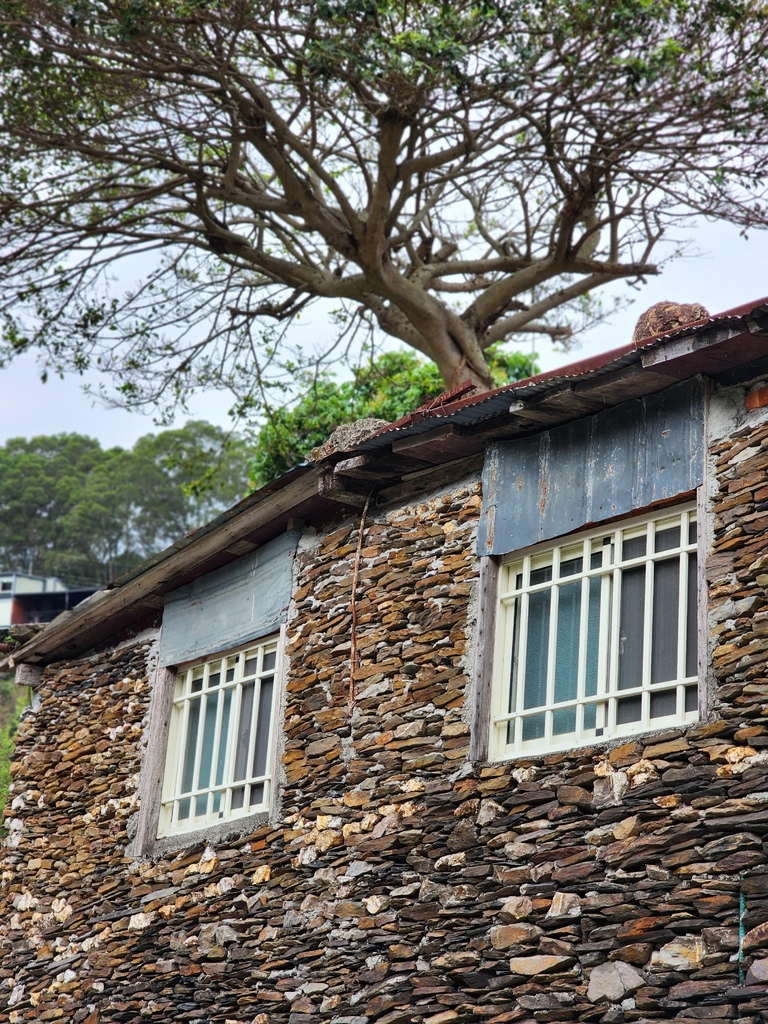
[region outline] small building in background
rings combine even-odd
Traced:
[[[56,577],[47,577],[11,570],[13,571],[0,571],[0,630],[16,624],[50,622],[62,612],[71,609],[95,592],[96,587],[79,587],[72,589]]]

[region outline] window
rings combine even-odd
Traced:
[[[687,506],[569,537],[555,547],[540,545],[501,564],[496,669],[494,685],[491,755],[500,758],[520,753],[565,749],[605,739],[697,720],[698,715],[696,523],[694,506]]]
[[[3,580],[0,584],[0,589],[4,592],[13,590],[13,584],[11,580]]]
[[[178,670],[176,674],[158,832],[159,836],[175,835],[269,809],[277,662],[278,640],[275,636],[238,652],[210,658]]]

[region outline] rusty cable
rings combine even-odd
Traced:
[[[354,675],[359,666],[359,660],[356,631],[357,623],[357,590],[359,575],[364,531],[366,518],[372,494],[372,490],[367,498],[361,515],[352,581],[351,617],[349,707],[351,713],[355,701],[355,680]]]

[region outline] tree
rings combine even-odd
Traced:
[[[448,386],[467,379],[489,388],[488,347],[529,331],[564,340],[601,285],[656,273],[653,254],[663,234],[697,213],[749,227],[766,225],[768,9],[764,0],[503,0],[166,0],[4,0],[1,11],[0,189],[4,242],[4,353],[37,348],[57,371],[97,366],[116,376],[126,402],[182,399],[192,386],[230,385],[246,403],[261,400],[282,373],[293,375],[317,353],[291,326],[316,299],[332,300],[338,336],[325,349],[337,355],[360,329],[399,339],[434,361]]]
[[[77,434],[12,439],[0,448],[0,567],[60,577],[70,585],[106,583],[228,507],[249,490],[249,463],[252,453],[244,440],[204,422],[189,422],[185,427],[139,438],[131,451],[117,447],[103,451],[97,441]]]
[[[442,393],[444,384],[434,363],[424,361],[411,352],[401,350],[384,353],[375,360],[358,368],[353,377],[341,382],[328,372],[318,374],[302,389],[303,397],[295,404],[271,410],[257,437],[252,462],[252,475],[258,483],[265,483],[279,476],[304,461],[312,449],[324,443],[338,425],[363,418],[375,418],[393,422]],[[494,387],[525,378],[539,371],[534,357],[495,348],[489,351],[489,364]]]
[[[59,551],[62,555],[72,547],[65,529],[66,516],[81,494],[89,475],[99,463],[103,454],[97,440],[75,434],[61,434],[53,437],[41,436],[28,440],[21,438],[10,439],[0,450],[0,548],[3,568],[41,574],[58,571],[46,556],[46,552]]]

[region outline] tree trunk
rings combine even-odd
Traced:
[[[431,357],[435,361],[448,390],[469,380],[476,385],[476,394],[491,390],[494,386],[488,364],[473,332],[462,323],[459,331],[453,330],[455,324],[446,324],[430,338],[432,345]]]

